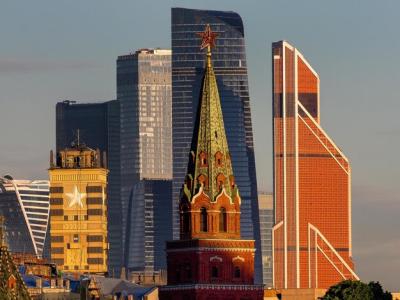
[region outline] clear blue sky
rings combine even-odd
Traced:
[[[92,101],[115,99],[115,61],[117,56],[144,47],[170,47],[170,8],[174,6],[183,7],[237,11],[244,20],[250,83],[250,91],[256,150],[257,172],[260,189],[270,191],[272,180],[271,117],[271,42],[283,39],[290,41],[302,52],[321,77],[321,124],[351,160],[353,173],[353,240],[356,269],[363,280],[380,280],[389,290],[400,289],[400,193],[399,189],[400,167],[400,98],[398,93],[400,74],[399,1],[268,1],[218,0],[196,1],[108,1],[104,0],[66,1],[43,0],[37,1],[0,0],[0,147],[0,175],[10,173],[19,178],[47,178],[48,152],[55,145],[55,102],[65,99]]]

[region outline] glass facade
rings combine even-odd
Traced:
[[[351,257],[351,172],[349,161],[320,126],[319,101],[319,77],[298,50],[286,42],[282,41],[272,44],[273,59],[273,116],[275,224],[273,229],[274,259],[274,288],[327,288],[343,279],[358,279],[353,270],[353,263]]]
[[[5,217],[5,238],[11,252],[26,253],[32,254],[38,257],[42,257],[44,253],[48,230],[49,216],[49,182],[38,180],[34,181],[26,180],[15,180],[8,176],[4,178],[0,178],[0,214]]]
[[[165,245],[165,241],[171,239],[172,231],[171,205],[168,197],[165,196],[171,194],[171,180],[157,180],[145,179],[139,181],[133,188],[132,196],[129,200],[128,211],[127,235],[125,239],[126,243],[126,251],[131,254],[126,256],[125,266],[131,271],[136,271],[153,272],[162,269],[166,269]]]
[[[245,239],[256,239],[255,276],[257,282],[262,282],[262,272],[260,247],[260,234],[258,214],[257,188],[252,127],[247,70],[243,24],[239,15],[233,12],[229,12],[187,9],[183,8],[172,8],[171,32],[172,36],[172,140],[173,148],[173,190],[172,203],[174,239],[179,239],[179,208],[180,191],[186,174],[194,124],[198,108],[202,78],[205,66],[204,55],[200,49],[200,41],[197,33],[202,32],[206,24],[210,24],[212,31],[216,32],[218,36],[213,54],[213,63],[220,95],[224,121],[236,182],[240,191],[242,200],[241,207],[241,236]]]
[[[167,185],[172,176],[171,111],[171,51],[160,49],[151,50],[143,49],[132,54],[119,56],[117,62],[117,97],[120,104],[120,144],[121,184],[120,195],[122,211],[126,212],[120,220],[122,227],[122,234],[123,264],[128,270],[141,271],[157,270],[165,267],[165,260],[163,252],[165,240],[172,239],[172,229],[170,225],[162,229],[158,228],[157,209],[171,203],[171,191],[160,183],[163,182]],[[164,217],[171,218],[171,209],[164,209]]]
[[[261,234],[261,244],[263,271],[263,283],[267,287],[273,287],[273,283],[272,256],[272,228],[274,223],[273,218],[274,217],[273,210],[273,194],[268,194],[261,193],[258,195],[259,207],[260,228]]]
[[[56,153],[70,146],[77,138],[77,131],[79,128],[80,142],[85,144],[94,149],[98,148],[102,151],[107,151],[108,144],[107,133],[107,103],[86,103],[78,104],[74,101],[67,100],[56,104]]]

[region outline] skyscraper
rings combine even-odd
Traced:
[[[165,258],[163,254],[164,244],[159,242],[171,239],[172,235],[171,198],[170,189],[172,174],[171,116],[171,50],[159,49],[141,49],[132,54],[119,56],[117,62],[117,98],[120,103],[121,173],[121,207],[124,214],[120,220],[122,234],[121,247],[112,254],[116,263],[118,258],[123,258],[119,266],[124,266],[130,271],[153,271],[166,266]],[[160,225],[164,228],[156,228]]]
[[[11,252],[26,253],[32,254],[41,257],[44,253],[47,236],[49,219],[49,182],[46,180],[16,180],[8,175],[0,179],[0,215],[4,216],[5,220],[5,238]]]
[[[107,273],[108,242],[107,237],[107,173],[105,157],[101,155],[99,150],[96,151],[78,142],[73,146],[57,152],[55,162],[52,151],[50,157],[50,167],[49,171],[50,185],[50,218],[51,256],[52,261],[57,264],[59,269],[67,272],[90,273],[98,273],[103,274]]]
[[[182,8],[172,8],[172,19],[171,23],[172,39],[172,87],[173,157],[173,213],[174,239],[179,238],[179,229],[178,200],[187,169],[191,141],[199,100],[202,78],[205,68],[205,59],[198,46],[198,40],[195,33],[203,31],[205,24],[210,24],[212,28],[218,35],[217,46],[213,54],[214,68],[221,100],[222,111],[237,185],[241,192],[241,237],[256,240],[256,282],[262,282],[259,221],[258,214],[257,187],[251,114],[245,48],[244,31],[242,19],[237,13],[230,12],[188,9]]]
[[[230,299],[234,300],[245,299],[254,300],[263,299],[263,285],[254,285],[254,240],[240,239],[240,218],[241,198],[232,167],[232,163],[225,130],[216,78],[214,72],[211,59],[211,49],[214,45],[215,35],[207,24],[205,32],[201,33],[202,39],[202,49],[207,48],[207,58],[196,121],[192,136],[192,141],[189,153],[189,162],[181,196],[179,200],[180,228],[180,240],[169,241],[166,248],[168,265],[168,285],[160,288],[160,299],[164,300],[209,299]]]
[[[108,102],[94,103],[77,103],[76,101],[66,100],[56,104],[56,152],[71,146],[71,142],[76,140],[77,130],[81,131],[79,133],[81,141],[95,149],[99,148],[102,151],[107,151],[108,147]]]
[[[78,103],[75,101],[66,100],[56,104],[56,152],[60,151],[71,146],[71,142],[77,139],[78,128],[80,140],[92,149],[99,149],[101,153],[106,151],[107,155],[107,165],[109,170],[107,190],[108,202],[108,227],[110,248],[108,265],[112,266],[111,270],[115,267],[120,268],[122,261],[122,243],[123,237],[122,232],[121,221],[123,216],[127,212],[122,210],[120,195],[121,184],[120,177],[120,108],[119,101],[115,100],[105,102],[91,103]]]
[[[263,282],[268,288],[273,286],[272,249],[272,228],[274,224],[273,217],[273,194],[259,193],[258,197],[259,205],[260,230],[261,234],[261,250],[262,254],[263,274]]]
[[[344,279],[359,279],[353,270],[351,232],[351,168],[348,160],[320,125],[320,111],[319,78],[317,74],[299,51],[287,42],[282,41],[272,44],[273,76],[273,118],[275,222],[273,233],[274,284],[276,288],[326,288]]]

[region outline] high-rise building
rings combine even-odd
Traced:
[[[4,235],[10,251],[14,253],[23,253],[36,255],[38,257],[42,257],[44,253],[48,230],[49,216],[49,182],[46,180],[14,180],[11,176],[7,175],[0,179],[0,215],[4,216],[5,222],[5,231]]]
[[[205,67],[205,59],[198,46],[198,42],[195,33],[203,31],[205,24],[210,24],[213,30],[218,34],[217,47],[213,54],[214,68],[221,99],[222,110],[236,182],[241,192],[241,237],[256,240],[256,249],[255,266],[256,282],[262,283],[259,220],[258,211],[256,171],[255,167],[253,137],[245,45],[244,31],[242,19],[237,13],[233,12],[188,9],[184,8],[172,8],[172,20],[171,24],[172,38],[172,85],[173,93],[172,97],[173,133],[173,189],[174,239],[179,238],[179,227],[178,200],[187,169],[191,141],[199,100],[201,81]]]
[[[50,181],[50,214],[51,260],[58,265],[59,269],[65,272],[90,273],[98,273],[103,274],[107,272],[108,241],[107,236],[107,176],[106,159],[104,154],[101,158],[100,150],[93,150],[78,142],[73,146],[57,152],[55,162],[51,152],[49,173]]]
[[[259,212],[261,239],[262,264],[263,266],[263,282],[266,287],[273,287],[273,279],[272,256],[272,228],[274,224],[273,217],[274,219],[273,210],[273,195],[265,193],[259,193],[258,197],[259,205]]]
[[[98,103],[77,103],[77,101],[67,100],[56,104],[56,152],[60,151],[71,146],[71,141],[75,140],[79,131],[80,140],[92,149],[98,149],[102,152],[107,152],[107,165],[109,170],[107,190],[108,206],[108,222],[109,242],[110,246],[108,263],[112,266],[121,266],[121,252],[123,236],[120,221],[126,213],[122,208],[120,194],[121,185],[120,176],[120,110],[119,101],[115,100]]]
[[[159,49],[142,49],[131,54],[119,56],[117,62],[117,98],[120,103],[120,139],[121,187],[120,191],[121,207],[124,214],[120,219],[121,247],[110,246],[116,251],[110,252],[110,267],[115,269],[114,273],[118,273],[121,266],[126,267],[128,271],[154,271],[166,267],[165,257],[163,253],[164,246],[163,241],[171,239],[172,235],[172,214],[170,189],[172,174],[171,119],[171,50]]]
[[[273,76],[273,128],[274,150],[274,180],[275,222],[273,233],[274,287],[279,288],[326,288],[344,279],[359,279],[353,270],[351,232],[351,169],[348,159],[327,134],[320,125],[320,100],[318,75],[299,51],[287,42],[282,41],[272,44]]]
[[[95,149],[99,148],[103,152],[108,150],[109,137],[108,132],[108,107],[112,101],[97,103],[77,103],[76,101],[66,100],[56,104],[56,150],[57,152],[71,146],[71,141],[75,140],[79,129],[79,135],[82,142]]]
[[[180,225],[180,240],[167,241],[168,285],[160,288],[160,300],[213,299],[230,299],[234,300],[245,299],[263,299],[264,290],[262,285],[254,285],[254,263],[255,245],[254,240],[241,239],[241,198],[234,174],[224,123],[217,84],[211,60],[211,49],[215,44],[215,33],[211,31],[210,25],[206,25],[206,31],[202,33],[202,49],[207,48],[206,69],[204,73],[197,116],[192,136],[191,148],[188,152],[189,162],[179,203]]]

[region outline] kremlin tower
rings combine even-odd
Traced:
[[[207,49],[206,68],[203,81],[196,123],[194,129],[187,173],[183,186],[179,203],[180,215],[180,240],[170,241],[166,244],[168,275],[168,284],[160,289],[160,300],[215,299],[251,300],[263,298],[263,285],[254,285],[254,257],[255,253],[254,240],[241,240],[240,235],[240,210],[241,200],[238,188],[235,182],[225,129],[216,79],[211,60],[211,48],[215,46],[216,33],[212,32],[208,24],[204,32],[199,34],[202,39],[201,49]]]

